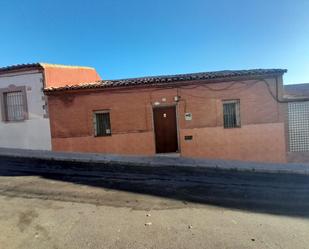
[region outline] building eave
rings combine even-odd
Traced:
[[[284,72],[280,73],[276,73],[264,75],[257,75],[237,76],[220,78],[202,79],[172,81],[166,82],[161,82],[154,84],[142,84],[132,85],[128,84],[120,85],[116,85],[105,83],[110,81],[100,81],[92,83],[85,83],[77,85],[70,85],[62,87],[52,88],[53,87],[44,89],[45,94],[49,95],[61,93],[87,92],[92,91],[90,92],[97,91],[109,91],[132,90],[142,89],[163,88],[175,88],[183,86],[191,85],[208,84],[221,83],[235,81],[257,80],[277,77],[282,75]]]

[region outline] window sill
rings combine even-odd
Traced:
[[[94,135],[94,137],[111,137],[112,135],[113,134],[110,134],[106,135]]]
[[[6,124],[15,123],[21,123],[26,121],[28,119],[26,119],[22,120],[8,121],[4,120],[3,123],[8,123]]]
[[[223,129],[236,129],[241,128],[241,126],[238,126],[234,127],[223,127]]]

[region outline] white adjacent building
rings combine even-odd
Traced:
[[[11,66],[0,68],[0,147],[11,148],[30,149],[51,150],[51,135],[47,104],[47,100],[43,91],[46,86],[50,87],[75,83],[76,84],[81,84],[84,82],[92,82],[101,79],[93,68],[72,66],[55,65],[51,64],[36,63],[34,64],[26,64]]]

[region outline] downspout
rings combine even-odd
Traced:
[[[278,92],[278,75],[275,79],[276,83],[276,99],[279,100],[278,97],[279,93]]]
[[[46,87],[46,81],[45,72],[45,68],[40,64],[41,69],[40,71],[42,74],[43,91],[42,91],[44,95],[43,96],[45,104],[44,110],[45,112],[43,117],[45,118],[49,118],[48,103],[48,99],[47,95],[46,95],[44,90]]]

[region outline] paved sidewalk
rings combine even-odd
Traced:
[[[248,162],[229,160],[200,159],[192,158],[170,156],[124,156],[108,154],[80,153],[74,153],[56,152],[36,150],[10,149],[5,148],[0,148],[0,157],[3,156],[34,159],[53,160],[59,161],[91,163],[99,163],[111,165],[154,167],[183,167],[223,169],[227,170],[250,171],[273,173],[278,173],[309,174],[309,164],[301,163],[268,163]]]

